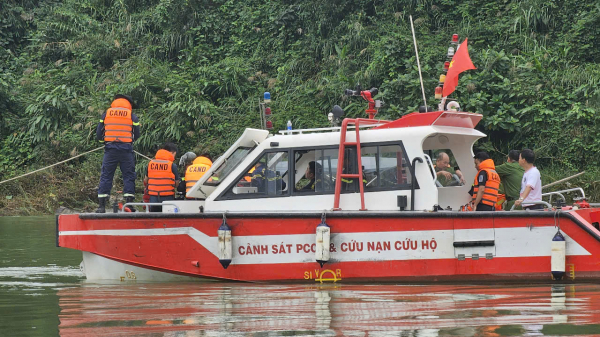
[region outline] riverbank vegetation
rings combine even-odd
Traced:
[[[364,114],[364,103],[343,97],[343,90],[357,86],[380,88],[379,98],[387,103],[380,117],[395,118],[415,110],[422,101],[408,15],[414,18],[428,101],[432,102],[451,34],[469,38],[469,52],[477,69],[462,74],[455,96],[465,110],[485,115],[478,128],[490,136],[477,144],[501,161],[510,149],[533,148],[546,183],[585,169],[588,173],[571,184],[590,188],[593,195],[598,195],[600,156],[598,109],[600,105],[600,5],[594,0],[560,1],[524,0],[520,1],[450,0],[351,1],[167,0],[5,0],[0,8],[0,181],[98,147],[94,134],[97,121],[115,93],[130,93],[139,104],[142,133],[134,148],[150,157],[157,146],[167,140],[176,142],[182,151],[206,151],[218,157],[246,127],[260,127],[257,103],[263,91],[271,91],[275,129],[283,129],[288,119],[298,128],[327,126],[327,114],[336,103],[342,106],[350,117]],[[102,154],[95,153],[48,171],[0,186],[0,214],[47,214],[58,207],[84,208],[94,204]],[[137,169],[140,174],[146,162],[139,157]]]

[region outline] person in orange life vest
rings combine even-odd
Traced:
[[[196,183],[208,170],[212,166],[212,162],[211,157],[207,154],[203,154],[193,160],[192,165],[187,166],[185,172],[185,177],[181,180],[186,182],[184,184],[180,184],[177,191],[183,191],[183,193],[187,193]]]
[[[105,213],[106,204],[109,198],[112,187],[114,174],[118,164],[120,167],[123,178],[124,186],[123,192],[126,202],[134,202],[136,172],[135,171],[135,159],[133,151],[133,142],[140,137],[139,121],[138,117],[132,113],[132,109],[135,108],[134,101],[131,96],[119,94],[115,96],[111,106],[102,116],[96,130],[96,136],[97,140],[104,143],[105,148],[98,191],[99,206],[95,213]]]
[[[497,201],[500,182],[500,178],[495,169],[495,165],[486,152],[478,152],[474,157],[474,161],[475,165],[478,170],[473,186],[472,207],[474,211],[491,211],[495,210],[495,206]]]
[[[180,176],[176,165],[174,162],[177,149],[176,145],[172,143],[165,143],[157,152],[154,159],[149,162],[147,169],[147,173],[144,182],[148,184],[148,190],[150,197],[150,203],[160,203],[164,201],[175,200],[175,191],[179,184],[180,180]],[[161,212],[163,207],[157,206],[150,206],[150,212]]]

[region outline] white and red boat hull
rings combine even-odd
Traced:
[[[222,222],[222,214],[89,214],[61,215],[58,221],[58,245],[90,253],[85,264],[85,270],[101,268],[103,272],[86,272],[89,278],[130,279],[132,270],[137,280],[158,279],[149,271],[192,277],[245,281],[359,282],[366,281],[493,281],[504,280],[551,281],[551,242],[559,227],[566,239],[566,267],[568,280],[600,279],[600,233],[590,223],[587,209],[556,214],[549,212],[481,212],[474,213],[372,212],[335,212],[327,215],[326,222],[331,228],[330,260],[322,268],[315,260],[315,230],[321,215],[317,213],[244,213],[227,214],[226,222],[232,229],[233,258],[228,268],[223,268],[217,257],[217,230]],[[131,268],[142,268],[145,273],[136,272]],[[114,261],[110,269],[106,260]]]

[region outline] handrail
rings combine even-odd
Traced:
[[[342,127],[340,126],[336,126],[338,127],[318,128],[301,129],[285,130],[280,130],[278,134],[285,135],[302,134],[306,133],[317,132],[328,132],[326,131],[336,132],[341,131]],[[379,123],[364,125],[360,125],[359,128],[363,129],[375,127],[379,126],[384,125],[390,122],[386,120],[375,120],[379,122]],[[352,130],[356,128],[355,126],[348,126],[346,130]]]
[[[423,163],[423,159],[419,157],[415,157],[412,161],[411,166],[411,186],[411,211],[414,211],[414,203],[415,185],[416,178],[415,175],[415,169],[416,161]]]
[[[547,196],[549,196],[549,202],[551,205],[552,201],[552,195],[556,195],[555,194],[561,197],[564,203],[566,200],[563,194],[559,192],[548,192],[546,193],[541,194],[542,197]]]
[[[424,153],[423,154],[423,155],[428,162],[430,171],[431,175],[432,173],[432,177],[434,180],[438,180],[437,179],[435,171],[435,168],[434,168],[432,160],[430,156]]]
[[[552,205],[546,202],[542,201],[527,201],[526,203],[529,205],[533,204],[534,205],[544,205],[548,207],[550,209],[552,209]],[[514,203],[510,210],[511,211],[513,211],[516,206]]]
[[[578,187],[577,188],[573,188],[564,190],[555,191],[553,192],[565,193],[570,192],[577,191],[581,192],[583,198],[587,198],[585,196],[584,190],[582,188]]]
[[[158,206],[171,205],[175,207],[175,213],[179,212],[179,208],[176,203],[168,201],[163,201],[165,202],[157,203],[153,203],[135,202],[125,203],[122,208],[123,209],[120,210],[124,212],[124,208],[127,206]],[[151,207],[146,207],[145,213],[149,213],[149,208]]]
[[[579,187],[575,188],[574,188],[563,190],[550,192],[544,193],[543,192],[542,197],[548,195],[550,195],[549,203],[550,202],[551,204],[552,200],[552,194],[557,194],[561,196],[564,202],[565,201],[566,203],[566,200],[563,194],[561,193],[564,193],[578,191],[581,193],[583,199],[586,199],[585,194],[583,189]]]

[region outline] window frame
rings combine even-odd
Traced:
[[[262,151],[249,166],[230,183],[215,199],[215,201],[229,200],[250,199],[278,198],[283,197],[289,197],[291,193],[290,184],[290,177],[289,173],[291,168],[290,156],[292,152],[290,148],[284,149],[271,148]],[[287,153],[288,157],[288,163],[287,178],[282,180],[286,182],[286,186],[288,186],[287,191],[280,195],[264,195],[256,193],[233,194],[228,194],[235,186],[246,174],[251,168],[255,166],[262,157],[269,153]]]
[[[402,141],[393,141],[391,142],[383,142],[365,143],[361,143],[361,148],[368,147],[377,146],[377,159],[376,163],[378,174],[380,169],[380,160],[379,162],[380,148],[381,146],[398,145],[401,149],[403,154],[406,158],[407,161],[406,166],[412,179],[416,179],[413,175],[413,169],[411,161],[407,154],[404,146]],[[370,192],[390,191],[399,190],[397,191],[406,190],[411,190],[411,183],[407,183],[403,185],[399,184],[394,187],[380,187],[374,188],[365,186],[365,193]],[[415,190],[421,189],[419,187],[418,180],[415,180],[414,185]]]
[[[226,180],[231,172],[226,175],[223,179],[222,181],[220,178],[219,176],[220,181],[216,182],[208,182],[215,174],[216,172],[226,165],[236,151],[240,149],[249,149],[248,153],[246,155],[241,161],[242,161],[256,149],[256,145],[252,147],[246,147],[240,146],[227,158],[220,164],[218,168],[215,169],[203,184],[207,186],[218,188],[218,187],[222,182],[225,178]],[[234,167],[234,169],[232,171],[236,169]]]
[[[316,151],[320,150],[321,151],[335,149],[338,151],[338,157],[339,155],[339,146],[333,145],[326,145],[322,146],[313,147],[315,146],[301,147],[291,148],[293,155],[297,151],[304,151],[308,150],[308,151],[312,150]],[[295,196],[305,196],[320,195],[324,195],[335,194],[335,185],[332,192],[326,191],[317,192],[313,191],[307,191],[295,190],[295,183],[292,195]],[[294,174],[297,174],[296,169],[296,160],[294,155],[293,166],[292,164]],[[354,193],[354,191],[342,191],[342,193]],[[337,170],[336,173],[337,175]]]
[[[378,173],[380,166],[379,160],[380,146],[399,145],[407,160],[407,167],[411,175],[411,179],[417,179],[412,176],[413,170],[411,161],[406,152],[405,148],[402,141],[385,141],[381,142],[361,143],[361,148],[377,146],[377,157],[376,164]],[[394,187],[385,187],[370,188],[365,187],[364,193],[372,192],[391,191],[411,190],[411,182],[404,185],[397,185]],[[339,146],[333,145],[324,145],[326,146],[308,147],[299,147],[291,148],[293,155],[295,151],[315,150],[339,149]],[[306,192],[296,191],[295,187],[292,196],[323,195],[335,194],[335,187],[333,192],[316,192],[304,191]],[[354,187],[354,191],[341,191],[341,194],[360,193],[358,183],[356,180],[353,185]],[[353,161],[353,172],[358,172],[357,161]],[[294,174],[296,174],[296,162],[295,157],[291,157],[294,158],[293,165]],[[419,188],[418,180],[415,180],[415,190],[421,189]],[[354,145],[348,148],[356,148]]]
[[[436,159],[437,156],[434,156],[434,153],[440,151],[445,151],[448,155],[450,158],[450,162],[453,158],[454,160],[456,165],[458,165],[458,162],[456,162],[456,158],[454,154],[450,148],[441,148],[437,149],[428,149],[423,152],[427,151],[429,156],[430,157],[432,162],[431,164],[435,167]],[[436,186],[436,190],[437,189],[443,188],[441,189],[451,188],[462,187],[467,185],[467,183],[465,180],[465,184],[452,186]],[[437,172],[431,172],[431,166],[429,169],[433,177],[434,184],[439,181],[437,177]],[[452,165],[448,166],[451,167],[454,171],[458,170],[462,169],[458,166],[451,166]],[[452,154],[452,156],[449,155]],[[450,154],[447,153],[449,152]]]
[[[296,196],[310,196],[331,195],[335,195],[335,189],[331,192],[314,192],[308,191],[302,192],[295,189],[296,162],[295,155],[295,151],[326,150],[335,149],[339,151],[339,145],[324,145],[320,146],[310,146],[287,148],[272,148],[263,150],[250,165],[245,168],[215,199],[215,201],[221,201],[245,199],[254,199],[277,198]],[[287,152],[288,156],[288,175],[285,181],[288,187],[284,194],[278,195],[263,195],[247,193],[237,195],[228,193],[251,168],[267,153],[277,153],[280,152]],[[407,160],[407,167],[411,175],[411,179],[416,179],[416,177],[412,176],[413,171],[412,164],[408,156],[402,141],[385,141],[381,142],[361,143],[361,148],[377,146],[377,157],[379,158],[380,150],[380,146],[399,145]],[[365,187],[364,193],[390,191],[400,191],[411,190],[411,182],[404,185],[397,185],[393,187],[385,187],[369,188]],[[360,193],[357,180],[354,183],[354,191],[341,191],[342,194]],[[354,171],[358,172],[357,161],[353,162]],[[415,190],[419,189],[418,179],[414,181]],[[376,165],[379,173],[380,162],[377,158]],[[294,175],[294,180],[291,179],[291,171]],[[356,148],[354,146],[349,148]]]

